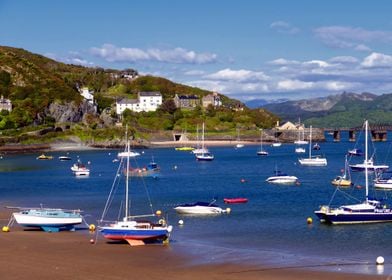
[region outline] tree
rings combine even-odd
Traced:
[[[173,114],[177,109],[177,108],[173,99],[167,99],[163,101],[159,109],[160,110],[165,113]]]

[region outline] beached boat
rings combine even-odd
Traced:
[[[52,160],[53,158],[53,156],[49,156],[44,154],[42,154],[35,159],[40,160]]]
[[[200,153],[195,154],[196,160],[201,161],[210,161],[214,160],[214,155],[208,151],[209,150],[205,147],[204,140],[204,132],[205,126],[203,122],[202,131],[202,138],[201,145],[202,152]]]
[[[183,204],[179,205],[173,209],[179,214],[191,214],[202,215],[215,214],[219,214],[229,212],[227,209],[225,210],[215,204],[216,199],[211,202],[200,202]]]
[[[224,198],[224,203],[229,204],[234,204],[247,203],[249,199],[241,197],[236,197],[238,198]]]
[[[16,212],[11,215],[19,225],[26,227],[37,227],[47,232],[57,232],[63,229],[66,230],[74,230],[75,225],[81,224],[83,220],[80,210],[52,209],[54,208],[34,208],[12,207],[7,207],[13,209],[19,209],[21,212]]]
[[[85,166],[84,164],[79,161],[76,163],[75,163],[71,166],[71,170],[74,174],[76,176],[88,176],[90,173],[90,169]]]
[[[130,203],[129,196],[129,177],[130,161],[128,156],[126,160],[122,159],[119,164],[110,193],[107,200],[103,213],[99,222],[99,230],[106,239],[118,241],[126,241],[131,245],[143,245],[149,242],[161,242],[168,241],[173,228],[172,226],[167,224],[166,220],[162,218],[157,221],[145,220],[149,217],[156,218],[156,214],[154,212],[150,202],[150,207],[151,213],[138,215],[130,215],[130,211],[129,207]],[[125,168],[127,171],[125,175],[125,201],[124,214],[122,220],[112,221],[106,221],[105,218],[112,202],[113,201],[114,189],[116,189],[120,179],[120,172]],[[127,151],[130,151],[129,142],[127,140]],[[148,200],[151,201],[146,188]]]
[[[340,176],[340,175],[333,179],[331,182],[333,185],[341,187],[349,187],[352,185],[351,178],[350,170],[348,166],[347,154],[345,157],[345,166],[343,175]]]
[[[288,175],[285,173],[280,172],[282,171],[276,170],[274,171],[274,175],[267,178],[266,181],[266,182],[274,184],[294,184],[298,182],[298,178],[295,176]]]
[[[260,132],[261,130],[260,135],[260,148],[257,152],[257,155],[262,156],[267,156],[269,153],[265,150],[263,148],[263,139],[262,135],[263,133],[261,129]]]
[[[312,157],[312,126],[310,126],[309,145],[309,157],[307,158],[302,158],[298,159],[299,163],[304,166],[326,166],[327,164],[327,159],[319,155],[315,156]]]
[[[343,205],[336,208],[331,207],[328,205],[321,206],[320,209],[314,212],[320,220],[321,222],[325,222],[333,224],[352,224],[369,223],[392,222],[392,209],[384,202],[369,198],[368,166],[365,164],[365,201],[359,204]],[[366,119],[365,124],[365,161],[368,161],[368,122]]]

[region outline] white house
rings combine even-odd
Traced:
[[[139,92],[138,94],[138,98],[136,99],[126,99],[126,98],[116,101],[116,112],[119,116],[120,115],[124,112],[125,108],[135,112],[139,112],[146,111],[144,112],[152,111],[156,111],[158,108],[162,103],[162,96],[160,92]]]
[[[94,105],[94,92],[89,90],[89,88],[88,87],[84,87],[82,88],[81,88],[80,92],[81,94],[84,98],[85,99],[90,103],[93,105]]]

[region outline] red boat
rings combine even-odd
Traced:
[[[230,204],[241,203],[247,203],[248,201],[248,199],[246,198],[224,198],[224,203]]]

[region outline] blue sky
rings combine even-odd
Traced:
[[[120,69],[133,68],[140,73],[164,77],[176,82],[211,90],[245,101],[253,99],[276,99],[280,98],[299,99],[324,96],[345,91],[352,92],[392,93],[392,2],[387,0],[371,1],[338,0],[320,1],[292,0],[258,1],[205,0],[189,1],[151,0],[135,1],[43,0],[31,1],[0,0],[0,45],[19,47],[60,61],[88,66]]]

